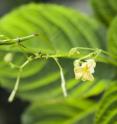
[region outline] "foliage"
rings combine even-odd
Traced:
[[[30,101],[30,107],[26,110],[22,116],[22,124],[53,124],[57,123],[68,124],[110,124],[108,123],[114,124],[117,122],[116,115],[117,111],[116,104],[116,80],[116,69],[117,65],[116,58],[116,45],[117,47],[116,38],[116,13],[114,5],[114,0],[106,2],[103,0],[101,2],[94,0],[92,0],[97,14],[104,23],[110,25],[106,38],[102,34],[103,25],[99,23],[96,19],[87,16],[82,13],[73,10],[59,5],[45,4],[36,4],[32,3],[27,5],[24,5],[2,17],[0,21],[0,33],[8,37],[1,36],[0,45],[0,59],[1,57],[0,66],[0,86],[10,91],[13,89],[14,83],[19,73],[19,67],[25,63],[30,58],[29,63],[22,69],[21,73],[21,77],[20,84],[18,88],[17,96],[24,100]],[[89,56],[85,58],[90,58],[96,56],[97,63],[94,76],[95,80],[91,82],[89,81],[83,82],[79,80],[74,80],[73,63],[74,59],[79,59],[87,55]],[[66,85],[68,94],[68,97],[64,98],[60,85],[60,75],[59,68],[56,63],[54,58],[58,58],[59,62],[63,69],[66,81]],[[11,66],[4,61],[4,56],[10,52],[13,56],[13,62]],[[88,98],[93,98],[104,93],[104,97],[96,102],[94,99],[92,100]],[[33,35],[25,37],[26,35],[32,33],[39,33],[39,36],[37,36],[32,39]],[[71,53],[71,50],[75,50],[75,52]],[[102,52],[98,55],[97,57],[98,52]],[[95,120],[95,113],[96,115],[96,123]],[[111,20],[115,17],[114,21]],[[111,5],[111,8],[107,7]],[[101,9],[96,9],[99,7]],[[110,87],[114,84],[114,86]]]
[[[116,119],[117,115],[117,107],[116,105],[117,101],[116,97],[117,99],[117,90],[116,85],[112,85],[114,86],[111,86],[107,92],[105,94],[101,101],[97,114],[96,120],[96,124],[115,124],[113,123],[117,122],[117,117]]]
[[[23,117],[23,123],[26,124],[33,124],[31,123],[40,124],[46,124],[48,121],[48,124],[54,124],[56,120],[56,123],[68,124],[75,123],[82,124],[88,120],[90,120],[90,123],[93,123],[94,119],[92,118],[94,117],[93,115],[95,111],[96,105],[93,101],[83,100],[78,100],[70,98],[66,98],[68,99],[52,99],[48,101],[42,103],[41,104],[39,100],[34,103],[33,104],[26,112]],[[46,121],[45,119],[46,116]]]
[[[110,25],[110,24],[114,17],[116,17],[117,13],[117,7],[116,9],[117,4],[117,1],[115,0],[91,0],[93,7],[94,10],[97,17],[106,25]]]
[[[108,38],[108,49],[117,59],[116,55],[117,51],[116,52],[117,44],[117,40],[116,42],[117,36],[116,37],[117,31],[116,32],[117,23],[117,19],[115,16],[115,20],[114,18],[109,29]]]

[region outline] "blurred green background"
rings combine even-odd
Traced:
[[[55,62],[51,59],[47,60],[43,59],[35,60],[25,67],[21,77],[21,81],[16,97],[12,103],[8,103],[8,98],[12,90],[18,73],[18,69],[13,69],[2,60],[8,51],[14,53],[13,62],[20,65],[25,61],[25,50],[23,51],[15,46],[1,46],[0,49],[0,115],[0,124],[117,124],[117,85],[116,81],[117,75],[117,55],[117,16],[117,0],[0,0],[0,34],[3,34],[11,38],[15,38],[25,36],[34,33],[39,33],[39,37],[29,40],[22,44],[29,48],[29,53],[32,50],[38,51],[42,50],[48,54],[52,53],[58,55],[59,52],[64,53],[68,53],[71,48],[76,47],[86,47],[102,49],[109,53],[109,55],[101,54],[99,60],[98,58],[94,76],[95,80],[92,82],[76,80],[74,79],[73,64],[74,59],[62,58],[59,59],[65,73],[65,77],[67,84],[68,97],[64,98],[60,85],[60,76],[58,68]],[[80,50],[79,58],[90,52],[81,50]]]

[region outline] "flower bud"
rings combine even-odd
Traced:
[[[12,53],[8,53],[4,56],[4,60],[6,63],[10,63],[11,62],[13,58],[13,54]]]

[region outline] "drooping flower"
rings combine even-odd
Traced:
[[[90,69],[90,72],[93,73],[94,73],[94,68],[96,67],[96,63],[94,59],[89,59],[85,61],[87,62],[87,64]]]
[[[75,79],[79,80],[77,79],[82,79],[84,81],[88,80],[89,81],[93,81],[94,79],[93,75],[92,74],[94,73],[94,69],[96,65],[96,61],[95,63],[94,59],[89,59],[84,62],[80,62],[79,60],[75,60],[74,65],[74,67]]]

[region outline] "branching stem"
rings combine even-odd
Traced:
[[[0,45],[11,45],[15,44],[19,42],[20,43],[35,37],[36,36],[40,35],[36,33],[34,34],[23,37],[20,38],[20,37],[13,39],[0,40]]]
[[[9,102],[12,102],[13,101],[19,86],[20,81],[21,77],[21,72],[22,74],[23,69],[30,61],[30,59],[29,59],[23,63],[19,68],[19,73],[17,77],[16,82],[12,91],[8,99]]]

